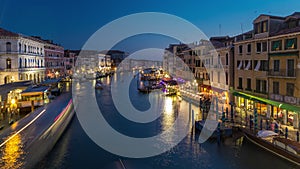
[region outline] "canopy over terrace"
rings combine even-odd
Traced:
[[[280,102],[267,99],[263,98],[262,98],[245,93],[233,90],[231,90],[232,94],[235,96],[241,96],[248,99],[253,100],[264,103],[281,108],[282,109],[284,109],[295,112],[299,114],[300,114],[300,107],[284,103]]]

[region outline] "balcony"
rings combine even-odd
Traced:
[[[0,72],[18,72],[18,69],[1,69],[0,67]]]
[[[252,92],[252,89],[250,88],[245,88],[246,91]]]
[[[281,69],[277,71],[278,70],[274,70],[272,69],[268,71],[268,76],[275,77],[280,77],[291,78],[295,78],[296,76],[296,69],[291,69],[289,70],[285,69]]]
[[[33,67],[29,68],[20,68],[18,69],[20,72],[31,71],[43,70],[46,68],[44,67]]]
[[[19,68],[5,69],[0,69],[0,72],[19,72],[32,71],[43,70],[46,68],[44,67],[34,67],[30,68]]]
[[[18,55],[23,55],[38,56],[43,56],[43,54],[41,53],[32,53],[26,52],[20,51],[22,52],[16,51],[0,51],[0,54],[5,54],[16,55],[20,54]]]
[[[238,85],[237,89],[242,90],[243,90],[243,87],[239,86]]]
[[[254,91],[255,93],[264,94],[265,95],[269,93],[267,91],[255,90]]]

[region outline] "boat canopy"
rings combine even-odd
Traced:
[[[273,132],[275,131],[269,130],[260,130],[259,132],[258,130],[257,136],[261,138],[264,138],[274,136],[278,136],[278,133]]]

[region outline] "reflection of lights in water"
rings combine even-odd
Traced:
[[[1,167],[4,168],[8,168],[6,169],[15,168],[21,168],[22,166],[22,162],[20,161],[18,161],[22,154],[24,153],[22,149],[21,142],[21,136],[18,134],[17,134],[10,140],[6,143],[3,151],[3,155],[1,161],[1,162],[4,166]]]
[[[11,126],[12,130],[15,130],[18,125],[18,121],[14,122]]]
[[[173,107],[172,98],[170,97],[166,97],[165,104],[165,113],[169,115],[172,114],[173,114]]]
[[[106,81],[108,86],[110,83],[110,76],[107,76]]]
[[[165,97],[164,104],[164,113],[162,115],[162,131],[165,131],[170,130],[170,127],[175,124],[174,123],[176,118],[175,116],[175,112],[178,107],[174,105],[177,102],[174,102],[172,97]],[[171,132],[169,134],[165,135],[161,141],[165,143],[166,144],[171,144],[174,140],[174,135],[177,133]]]
[[[66,91],[69,92],[70,90],[70,85],[68,81],[66,84]]]
[[[80,83],[76,83],[76,89],[80,89]]]

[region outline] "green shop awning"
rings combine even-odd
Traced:
[[[267,99],[255,96],[245,93],[233,90],[229,91],[235,96],[239,96],[243,97],[247,99],[253,100],[267,104],[272,105],[278,107],[282,109],[287,109],[285,110],[293,111],[299,113],[300,113],[300,107],[292,105],[285,103],[280,102]]]

